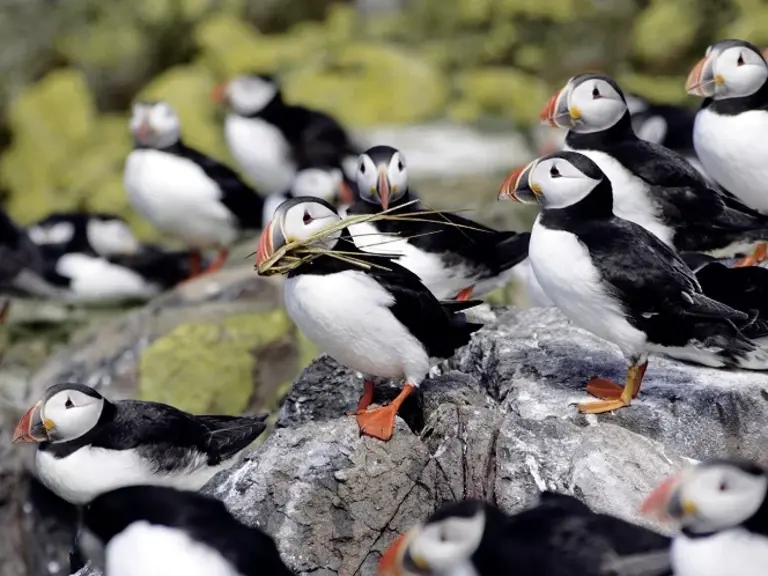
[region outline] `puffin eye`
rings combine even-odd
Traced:
[[[594,88],[593,86],[592,95],[593,99],[596,99],[600,97],[601,95],[599,90],[596,85]]]
[[[74,404],[68,396],[67,399],[65,403],[65,408],[68,409],[74,407]]]
[[[744,61],[742,54],[740,53],[738,58],[737,61],[737,65],[740,66],[744,65],[745,62]]]
[[[718,488],[720,492],[723,492],[727,491],[729,487],[726,481],[721,481]]]
[[[365,169],[365,163],[361,163],[360,166],[360,172],[363,174],[365,174],[366,170]]]
[[[303,223],[306,225],[312,222],[313,218],[309,212],[309,211],[305,209],[303,217]]]
[[[404,167],[402,161],[398,161],[398,169],[401,173],[403,171]]]
[[[556,166],[553,165],[550,170],[550,176],[553,178],[558,178],[562,176]]]

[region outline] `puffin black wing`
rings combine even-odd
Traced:
[[[294,160],[300,165],[309,165],[340,164],[345,156],[356,155],[361,152],[352,143],[347,133],[337,121],[325,113],[308,109],[300,106],[295,106],[297,117],[303,117],[303,129],[292,135],[294,147]]]
[[[266,429],[266,415],[252,416],[196,416],[161,403],[126,400],[115,403],[115,415],[91,441],[91,445],[115,450],[136,449],[152,463],[158,471],[171,471],[188,464],[189,449],[194,449],[207,456],[208,465],[216,465],[248,446]],[[51,444],[54,449],[59,444]]]
[[[758,311],[761,319],[768,318],[768,269],[757,266],[730,268],[717,262],[712,262],[705,265],[698,270],[696,276],[702,288],[704,294],[724,304],[745,312]]]
[[[235,171],[218,161],[187,146],[180,141],[172,146],[163,150],[186,158],[200,166],[206,174],[210,178],[218,185],[221,191],[221,201],[237,219],[242,229],[256,230],[261,229],[262,225],[264,199],[252,188],[245,183]]]
[[[108,262],[133,270],[147,280],[158,284],[164,289],[171,288],[189,277],[190,273],[189,266],[189,252],[184,250],[174,251],[166,251],[156,246],[146,245],[141,250],[134,254],[110,256]]]

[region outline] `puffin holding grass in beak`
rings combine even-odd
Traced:
[[[398,263],[412,271],[440,299],[466,300],[472,297],[478,298],[507,283],[513,275],[512,268],[526,258],[530,234],[526,232],[498,231],[457,215],[445,212],[420,215],[415,214],[429,209],[416,199],[410,191],[407,164],[402,152],[387,146],[374,146],[359,156],[356,180],[360,200],[347,210],[349,215],[376,214],[388,209],[399,208],[392,215],[408,217],[408,220],[382,220],[351,225],[349,230],[358,248],[366,251],[399,254]]]
[[[669,538],[609,515],[596,513],[573,496],[543,491],[537,504],[510,517],[494,505],[476,500],[467,500],[445,504],[423,523],[400,536],[384,553],[379,564],[378,576],[506,576],[513,574],[532,576],[593,576],[625,573],[609,570],[614,565],[652,568],[656,571],[636,571],[631,574],[669,575]]]
[[[580,152],[594,161],[613,184],[615,215],[643,226],[677,251],[707,252],[730,256],[739,251],[744,244],[755,243],[768,238],[768,217],[749,207],[733,196],[718,190],[680,154],[657,144],[640,139],[633,130],[626,99],[621,89],[613,79],[603,74],[583,74],[573,77],[551,98],[541,113],[542,122],[568,130],[564,149]]]
[[[705,56],[693,67],[686,81],[686,91],[690,94],[704,99],[695,121],[693,135],[695,150],[705,169],[716,181],[750,207],[764,214],[768,214],[768,143],[765,137],[768,132],[768,63],[760,49],[745,40],[729,39],[717,42],[707,48]],[[768,246],[763,242],[743,263],[754,264],[768,260]]]
[[[283,247],[292,242],[310,242],[314,249],[326,251],[301,263],[288,272],[284,288],[284,302],[289,315],[306,336],[335,360],[364,375],[389,378],[404,378],[405,384],[401,393],[387,406],[372,408],[374,385],[369,377],[364,380],[364,391],[355,413],[361,433],[386,441],[392,436],[399,407],[422,382],[432,365],[431,358],[448,358],[469,342],[472,334],[481,328],[480,324],[469,323],[461,310],[478,305],[480,301],[440,302],[414,274],[390,259],[358,250],[346,229],[323,235],[323,230],[340,222],[341,218],[330,204],[315,197],[299,197],[287,201],[278,208],[272,221],[262,232],[257,251],[257,265],[261,268]]]
[[[618,346],[629,364],[624,386],[603,378],[592,378],[586,391],[603,400],[578,403],[579,411],[587,413],[603,413],[628,406],[639,391],[647,366],[649,352],[656,352],[713,367],[736,367],[759,370],[768,369],[768,351],[754,339],[768,337],[768,322],[756,319],[757,314],[740,311],[705,295],[695,275],[675,251],[641,226],[615,215],[613,206],[614,188],[604,172],[588,156],[572,151],[563,151],[537,159],[507,178],[498,195],[523,202],[537,202],[543,207],[532,228],[529,257],[535,276],[544,292],[574,324]]]
[[[664,480],[644,501],[641,511],[645,515],[680,526],[680,532],[674,537],[671,549],[671,560],[675,576],[762,576],[768,569],[768,475],[764,469],[751,462],[729,459],[707,461]]]
[[[250,445],[266,428],[265,416],[193,415],[164,404],[131,400],[111,402],[91,387],[72,383],[51,386],[39,401],[22,416],[15,429],[12,442],[37,444],[35,461],[39,479],[52,491],[65,500],[76,505],[85,504],[101,493],[123,486],[139,484],[172,486],[181,489],[198,490],[218,472],[234,464],[239,453]]]

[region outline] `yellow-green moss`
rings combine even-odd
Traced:
[[[284,336],[292,330],[292,323],[281,309],[270,313],[228,316],[219,323],[184,323],[157,340],[143,352],[140,363],[139,398],[167,403],[192,412],[239,413],[246,407],[252,395],[252,377],[255,359],[252,351]]]
[[[633,30],[633,44],[635,53],[647,61],[663,60],[674,54],[690,45],[696,34],[699,26],[699,18],[695,0],[656,0],[640,14],[635,23]]]

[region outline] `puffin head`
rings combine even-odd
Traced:
[[[291,191],[294,197],[303,196],[320,198],[336,206],[351,204],[354,200],[354,193],[344,176],[342,169],[338,167],[309,167],[297,171],[291,187]]]
[[[767,506],[768,478],[765,470],[753,463],[728,459],[708,461],[667,478],[658,485],[642,504],[641,513],[666,521],[679,523],[686,531],[697,534],[707,534],[737,527],[751,518],[763,507]]]
[[[547,102],[540,115],[542,123],[580,133],[590,133],[603,131],[613,126],[628,113],[627,102],[621,89],[612,78],[603,74],[590,73],[574,76],[557,92]]]
[[[497,199],[510,199],[525,203],[538,203],[548,208],[560,209],[575,204],[585,198],[597,186],[606,179],[605,175],[595,163],[585,155],[571,151],[560,151],[539,158],[520,168],[511,172],[502,184]]]
[[[385,211],[394,202],[403,197],[408,191],[408,176],[407,167],[404,155],[397,149],[387,146],[374,146],[361,154],[358,159],[356,181],[360,196],[365,201],[380,205]]]
[[[692,69],[686,81],[686,90],[689,94],[705,98],[723,99],[750,96],[761,88],[768,77],[768,66],[761,50],[749,42],[735,39],[726,39],[715,43],[708,47],[703,58]]]
[[[26,412],[17,425],[12,439],[13,443],[65,442],[83,436],[97,425],[107,400],[96,391],[88,386],[71,383],[52,385],[39,401]]]
[[[490,525],[500,523],[502,514],[481,501],[473,500],[467,500],[444,505],[423,524],[412,529],[400,536],[384,553],[379,564],[378,576],[446,576],[477,573],[473,557],[478,551]]]
[[[287,200],[278,206],[271,220],[264,229],[259,239],[256,258],[257,266],[261,265],[274,255],[276,251],[288,243],[305,241],[322,230],[342,220],[331,204],[320,198],[303,196]],[[327,250],[331,250],[336,246],[341,236],[341,231],[337,231],[321,239],[315,241],[312,245]]]
[[[155,102],[149,101],[138,101],[133,106],[129,127],[135,141],[139,144],[146,147],[161,149],[175,144],[180,139],[180,121],[176,112],[169,103],[162,101]]]
[[[215,87],[211,94],[212,99],[217,103],[227,105],[236,115],[251,115],[256,114],[262,110],[276,97],[280,95],[280,87],[275,77],[268,74],[259,74],[254,73],[239,75],[226,82]]]

